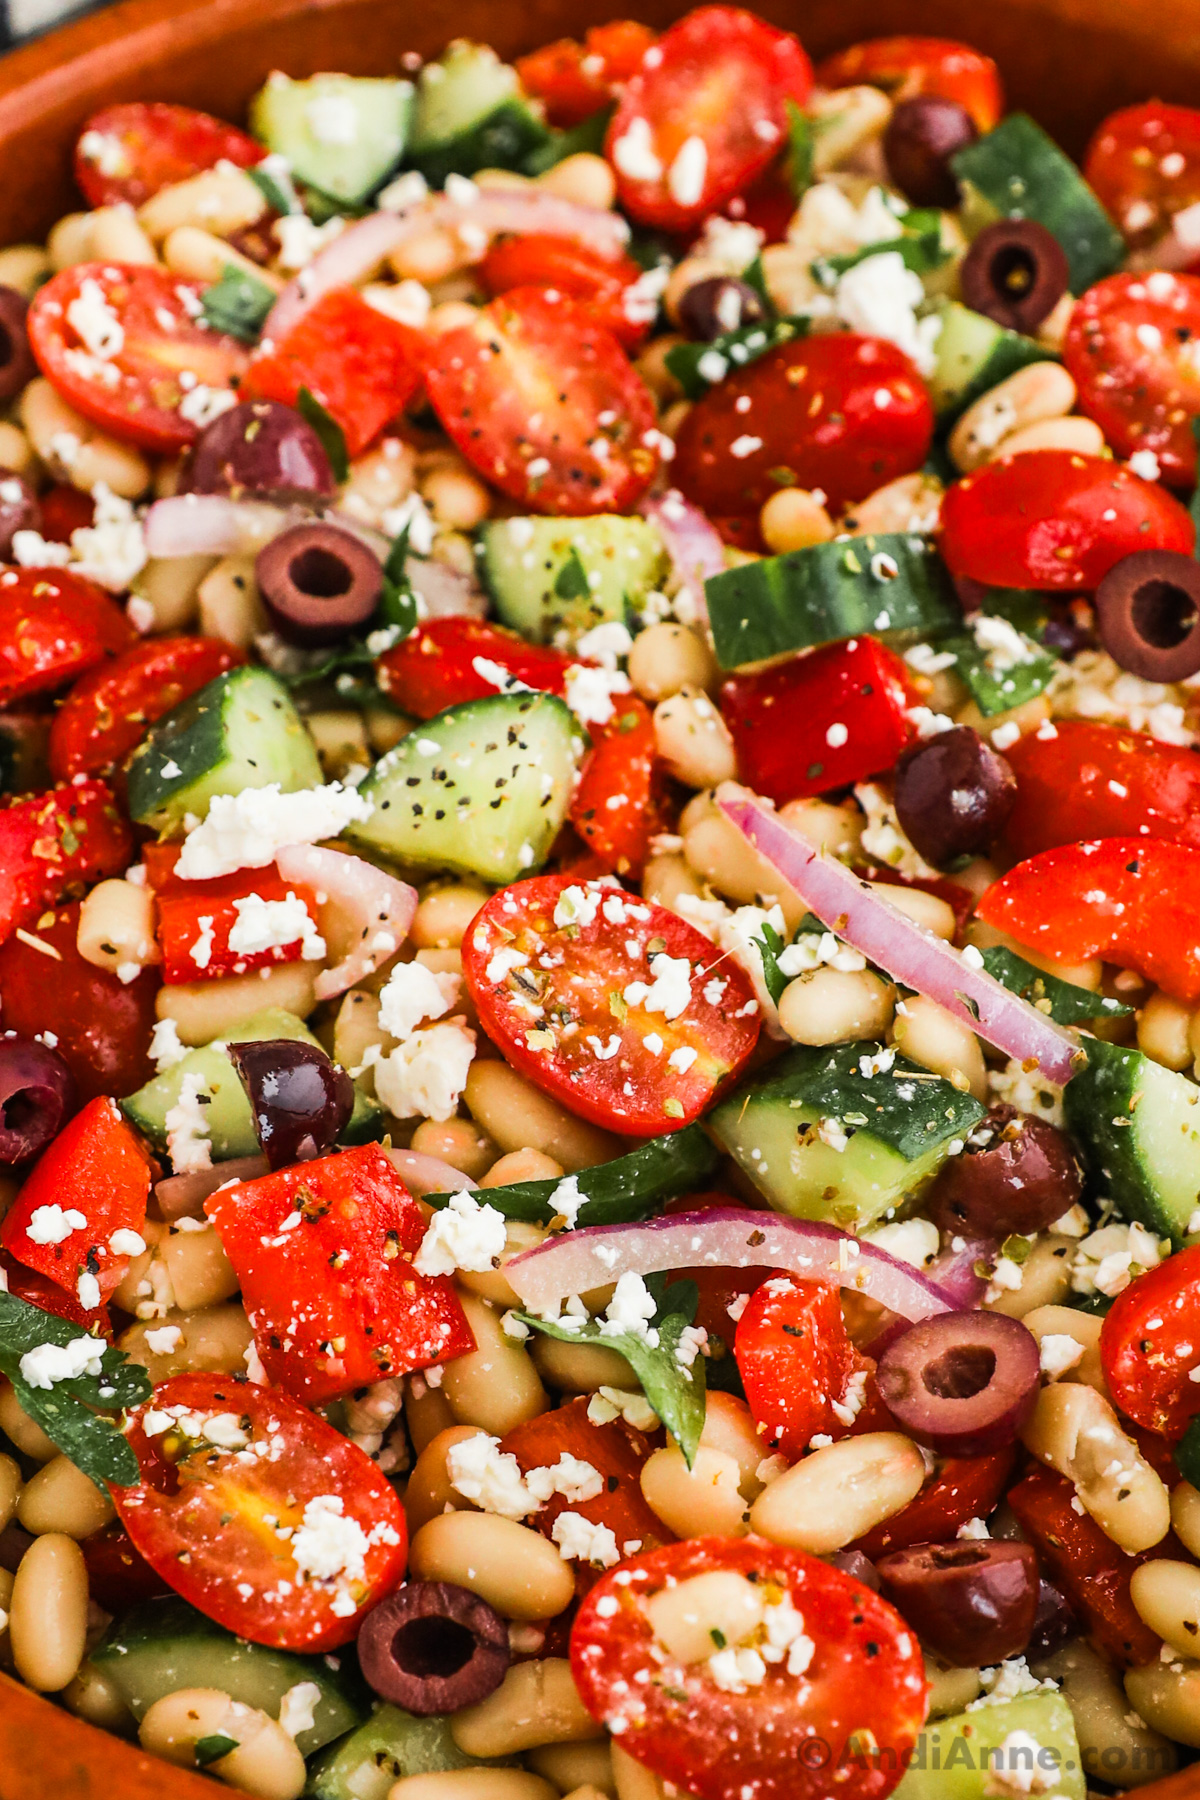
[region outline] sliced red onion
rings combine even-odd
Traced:
[[[147,554],[155,559],[205,554],[215,555],[254,554],[286,528],[293,518],[291,510],[261,501],[233,500],[225,495],[184,495],[157,500],[149,509],[143,525]]]
[[[440,1158],[406,1149],[392,1149],[386,1151],[387,1156],[414,1195],[448,1194],[476,1190],[478,1183]]]
[[[926,933],[843,863],[824,856],[792,832],[760,800],[731,784],[718,798],[723,811],[829,929],[905,986],[927,996],[998,1049],[1031,1070],[1037,1066],[1050,1081],[1064,1086],[1085,1062],[1077,1035],[1061,1026],[968,961],[949,944]]]
[[[962,1310],[978,1306],[988,1285],[988,1277],[977,1274],[977,1267],[992,1268],[999,1254],[999,1245],[994,1239],[957,1237],[926,1266],[926,1275]]]
[[[658,528],[674,570],[694,609],[695,618],[684,623],[706,623],[708,618],[704,587],[705,580],[720,573],[725,569],[724,547],[720,536],[705,514],[674,488],[666,494],[643,502],[641,512]]]
[[[532,187],[524,189],[478,189],[474,198],[461,201],[442,195],[435,222],[463,230],[464,240],[472,225],[491,236],[503,234],[522,235],[535,233],[570,238],[613,260],[622,255],[629,240],[629,226],[617,212],[577,204],[543,189]]]
[[[315,888],[321,932],[331,946],[345,947],[339,961],[316,978],[315,993],[318,1000],[333,998],[374,972],[397,950],[409,931],[418,901],[417,890],[358,857],[336,850],[299,844],[280,850],[274,860],[283,880]]]
[[[812,1279],[825,1280],[866,1295],[912,1323],[952,1310],[955,1303],[923,1274],[875,1245],[823,1223],[720,1206],[711,1210],[660,1217],[645,1223],[589,1227],[561,1234],[507,1262],[504,1269],[516,1293],[530,1310],[544,1313],[567,1297],[608,1283],[624,1272],[648,1274],[684,1268],[708,1267],[726,1269],[767,1266]]]
[[[328,292],[336,288],[361,285],[377,272],[388,255],[407,239],[429,228],[433,222],[427,202],[423,199],[398,212],[379,211],[353,223],[323,248],[308,266],[285,287],[264,322],[261,339],[275,343],[285,336],[300,316]]]
[[[433,558],[410,557],[406,563],[406,571],[413,589],[425,610],[425,617],[431,619],[452,616],[486,617],[487,600],[481,589],[456,570]]]
[[[161,1216],[165,1221],[184,1217],[204,1218],[204,1200],[219,1188],[232,1181],[250,1181],[267,1174],[269,1170],[266,1157],[260,1154],[216,1163],[211,1168],[165,1178],[155,1185],[154,1196]]]

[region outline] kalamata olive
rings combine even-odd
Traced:
[[[313,647],[334,643],[366,623],[374,613],[382,590],[383,572],[378,557],[352,533],[327,523],[300,524],[283,532],[260,551],[256,561],[256,577],[265,606],[280,636],[294,644]]]
[[[56,1050],[34,1039],[15,1035],[0,1037],[0,1166],[11,1167],[32,1161],[43,1151],[77,1109],[76,1083],[66,1062]]]
[[[408,1581],[365,1617],[356,1644],[362,1675],[379,1696],[418,1715],[451,1713],[484,1699],[501,1685],[510,1663],[508,1626],[485,1600],[452,1583]]]
[[[981,1311],[938,1314],[913,1326],[886,1349],[877,1366],[877,1381],[883,1400],[906,1432],[944,1455],[964,1457],[987,1454],[1011,1444],[1034,1408],[1040,1380],[1040,1355],[1037,1341],[1024,1324],[1003,1314]]]
[[[43,520],[41,507],[33,490],[23,478],[6,468],[0,468],[0,561],[12,560],[13,540],[16,532],[28,530],[41,531]]]
[[[1083,1176],[1066,1134],[1048,1122],[1004,1104],[991,1108],[987,1119],[972,1133],[962,1154],[946,1160],[929,1194],[925,1210],[943,1232],[971,1236],[982,1234],[1001,1240],[1013,1233],[1030,1234],[1046,1228],[1074,1206],[1082,1194]]]
[[[1028,1655],[1032,1657],[1049,1657],[1082,1629],[1079,1619],[1066,1597],[1052,1584],[1043,1579],[1039,1583],[1035,1619],[1028,1645]]]
[[[685,291],[678,306],[680,324],[692,338],[710,342],[724,334],[761,321],[765,315],[761,295],[748,282],[729,276],[716,276],[700,280]]]
[[[353,1111],[354,1089],[350,1076],[318,1047],[294,1039],[235,1042],[226,1047],[250,1099],[256,1137],[273,1171],[322,1154],[333,1146]]]
[[[851,1549],[830,1554],[826,1560],[832,1565],[876,1592],[880,1591],[880,1579],[875,1567],[868,1557],[861,1551]]]
[[[970,727],[963,724],[911,745],[899,758],[894,774],[894,802],[899,822],[918,852],[931,863],[942,867],[961,857],[983,853],[1000,835],[1016,800],[1017,782],[1009,763]]]
[[[978,134],[971,116],[956,101],[933,94],[922,94],[897,103],[884,135],[883,148],[888,172],[894,184],[913,204],[924,207],[951,208],[958,203],[958,185],[949,164],[949,158],[975,140]]]
[[[5,403],[13,399],[38,372],[29,343],[26,322],[29,302],[12,287],[0,285],[0,402]]]
[[[314,428],[294,408],[272,400],[243,401],[221,414],[202,431],[180,484],[180,491],[202,494],[260,495],[279,499],[334,494],[336,484],[328,456]]]
[[[1070,662],[1083,651],[1094,650],[1099,646],[1094,626],[1094,613],[1086,601],[1077,601],[1064,606],[1053,607],[1041,631],[1040,636],[1043,647],[1061,660]]]
[[[1028,1544],[979,1539],[910,1546],[881,1558],[877,1565],[883,1592],[927,1645],[948,1663],[965,1667],[994,1665],[1021,1652],[1029,1642],[1037,1609],[1039,1582],[1036,1556]]]
[[[1031,333],[1050,313],[1069,287],[1069,268],[1063,247],[1047,228],[1033,220],[1013,218],[990,224],[975,238],[959,270],[964,303],[1003,326],[1022,333]]]
[[[1182,682],[1200,670],[1200,563],[1182,553],[1166,551],[1137,551],[1119,560],[1102,579],[1095,593],[1096,628],[1104,648],[1120,667],[1141,678],[1158,683]]]

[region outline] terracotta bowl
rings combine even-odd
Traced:
[[[128,98],[186,102],[238,121],[249,98],[273,67],[301,77],[325,68],[361,74],[391,71],[405,49],[435,55],[452,35],[487,40],[507,56],[630,11],[659,27],[688,10],[687,0],[644,0],[626,7],[598,0],[527,0],[498,7],[487,0],[428,0],[418,8],[402,0],[123,0],[0,61],[0,244],[43,237],[56,218],[81,204],[70,177],[71,150],[80,124],[100,104]],[[962,37],[999,60],[1012,104],[1030,111],[1076,154],[1108,110],[1152,96],[1193,104],[1200,87],[1200,0],[987,0],[987,5],[963,7],[962,0],[807,0],[803,8],[780,0],[746,0],[768,18],[799,31],[810,53],[821,54],[864,37],[898,30]],[[214,1782],[173,1769],[79,1720],[0,1674],[0,1800],[214,1800]],[[1200,1800],[1199,1765],[1137,1793],[1147,1800]]]

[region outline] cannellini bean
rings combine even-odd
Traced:
[[[820,1555],[836,1551],[901,1510],[919,1491],[926,1477],[925,1463],[915,1444],[898,1432],[875,1432],[848,1439],[817,1450],[770,1483],[751,1508],[751,1529],[774,1542]]]
[[[813,168],[817,175],[825,174],[847,160],[855,153],[882,136],[891,117],[892,103],[880,89],[867,85],[857,85],[811,95],[804,109],[815,122]]]
[[[159,244],[180,226],[195,226],[223,239],[257,221],[267,208],[261,191],[244,170],[226,163],[160,189],[142,205],[137,215],[142,228],[152,241]]]
[[[749,1513],[739,1485],[740,1471],[737,1461],[726,1452],[701,1445],[689,1470],[680,1446],[672,1443],[653,1452],[641,1469],[640,1486],[645,1501],[675,1536],[682,1539],[711,1535],[731,1537],[743,1536],[748,1528]]]
[[[1125,1692],[1135,1711],[1152,1731],[1160,1733],[1177,1743],[1200,1748],[1200,1661],[1180,1661],[1168,1663],[1157,1662],[1128,1670],[1125,1676]]]
[[[943,485],[936,477],[924,471],[896,478],[851,507],[841,520],[840,528],[856,534],[877,534],[896,531],[935,531],[939,522]]]
[[[281,292],[284,284],[282,278],[239,252],[222,237],[196,224],[186,223],[171,229],[162,246],[163,261],[172,272],[188,279],[209,283],[219,281],[227,268],[231,267],[250,276],[276,293]]]
[[[1063,365],[1048,360],[1027,365],[985,393],[961,414],[950,435],[947,446],[953,463],[962,472],[968,472],[992,458],[1005,438],[1044,420],[1059,419],[1070,412],[1076,397],[1075,383]]]
[[[1082,1313],[1076,1308],[1051,1304],[1035,1308],[1024,1315],[1023,1322],[1042,1345],[1047,1338],[1060,1339],[1070,1337],[1081,1352],[1079,1360],[1065,1369],[1059,1379],[1088,1384],[1108,1399],[1107,1387],[1099,1353],[1099,1343],[1103,1320],[1099,1316]],[[1072,1353],[1069,1345],[1055,1345],[1047,1354],[1052,1356],[1056,1347]]]
[[[420,1527],[410,1546],[409,1566],[412,1576],[420,1580],[447,1581],[479,1595],[505,1617],[526,1622],[553,1617],[569,1603],[575,1591],[574,1573],[552,1542],[536,1530],[495,1514],[455,1510],[433,1517]]]
[[[718,709],[702,690],[685,687],[655,707],[654,726],[658,755],[670,773],[692,788],[708,788],[735,777],[736,756],[731,735]]]
[[[1014,432],[997,447],[995,457],[1015,455],[1024,452],[1047,449],[1065,450],[1073,454],[1100,455],[1106,451],[1106,441],[1099,425],[1084,417],[1072,416],[1059,419],[1044,420]]]
[[[567,157],[536,178],[536,185],[580,205],[607,211],[616,203],[616,178],[612,168],[603,156],[584,152]]]
[[[81,906],[77,934],[77,948],[81,956],[94,965],[117,973],[120,979],[131,980],[146,965],[159,962],[160,956],[156,934],[155,902],[153,892],[148,888],[123,879],[110,879],[98,883],[86,896]]]
[[[687,689],[695,691],[707,689],[715,683],[718,673],[714,656],[701,634],[689,627],[673,623],[661,622],[648,627],[635,638],[629,657],[629,676],[635,691],[648,702],[655,703]]]
[[[1176,1484],[1171,1493],[1171,1521],[1176,1534],[1193,1555],[1200,1557],[1200,1492],[1187,1481]]]
[[[1134,1570],[1130,1582],[1130,1596],[1139,1616],[1145,1624],[1183,1657],[1191,1657],[1200,1647],[1200,1567],[1165,1557],[1152,1559]]]
[[[1074,1723],[1085,1773],[1122,1789],[1138,1787],[1176,1768],[1177,1750],[1159,1733],[1138,1722],[1140,1714],[1130,1709],[1130,1703],[1111,1664],[1082,1639],[1077,1638],[1036,1666],[1039,1677],[1059,1680]]]
[[[86,1640],[88,1597],[87,1572],[82,1553],[74,1539],[58,1532],[35,1537],[17,1568],[9,1606],[9,1642],[17,1672],[25,1683],[39,1692],[58,1692],[73,1678],[83,1659]]]
[[[917,993],[897,1005],[892,1026],[892,1039],[903,1054],[981,1100],[986,1100],[988,1092],[986,1067],[979,1039],[967,1026],[926,996]]]
[[[485,1757],[510,1755],[545,1743],[596,1740],[604,1735],[604,1727],[592,1718],[579,1698],[567,1660],[552,1658],[541,1661],[528,1661],[511,1666],[501,1686],[486,1699],[451,1716],[450,1729],[455,1742],[466,1755]]]
[[[71,407],[46,380],[37,377],[24,388],[17,405],[19,420],[38,457],[54,475],[89,493],[102,482],[115,494],[131,500],[141,496],[150,485],[151,471],[145,456],[135,447],[103,432]]]
[[[14,289],[26,299],[30,299],[53,271],[50,258],[43,246],[32,244],[16,244],[0,250],[0,284]]]
[[[1043,1388],[1032,1416],[1021,1433],[1025,1445],[1034,1455],[1074,1483],[1079,1500],[1110,1538],[1130,1554],[1147,1549],[1160,1541],[1170,1527],[1170,1499],[1165,1485],[1123,1430],[1110,1404],[1091,1387],[1076,1383]]]
[[[896,995],[894,987],[869,970],[853,971],[820,968],[793,979],[785,989],[779,1003],[779,1025],[794,1042],[815,1046],[882,1037],[893,1020]]]
[[[1137,1015],[1137,1045],[1143,1053],[1172,1070],[1183,1071],[1190,1069],[1194,1059],[1189,1036],[1192,1009],[1159,990],[1155,990]]]

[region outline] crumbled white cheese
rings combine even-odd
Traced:
[[[1062,1103],[1062,1088],[1047,1080],[1038,1070],[1026,1071],[1018,1060],[1010,1059],[1004,1070],[988,1071],[988,1088],[993,1103],[1010,1104],[1022,1113],[1028,1113],[1061,1127],[1064,1122]]]
[[[1166,743],[1187,746],[1197,741],[1186,721],[1187,702],[1195,677],[1185,684],[1157,684],[1122,670],[1104,651],[1085,651],[1059,667],[1047,691],[1054,718],[1082,718],[1123,725]]]
[[[658,1333],[649,1324],[656,1312],[656,1303],[640,1274],[627,1270],[619,1278],[613,1295],[599,1328],[600,1335],[610,1337],[629,1335],[643,1339],[649,1345],[656,1346],[659,1340]]]
[[[655,1430],[659,1423],[658,1416],[643,1394],[629,1392],[603,1385],[591,1396],[587,1411],[588,1421],[598,1425],[609,1423],[619,1417],[634,1429],[646,1432]]]
[[[383,1030],[401,1042],[407,1040],[420,1021],[442,1018],[458,1000],[461,990],[461,977],[452,972],[435,972],[416,960],[396,966],[379,995],[379,1022]]]
[[[766,1675],[766,1665],[758,1650],[752,1647],[725,1646],[708,1658],[706,1665],[709,1678],[719,1690],[734,1694],[744,1694],[751,1688],[761,1685]]]
[[[1074,1291],[1087,1295],[1099,1292],[1113,1298],[1126,1288],[1136,1273],[1156,1266],[1170,1250],[1169,1240],[1160,1240],[1138,1223],[1128,1224],[1114,1223],[1102,1227],[1078,1243],[1071,1267],[1071,1284]]]
[[[165,1326],[154,1330],[147,1330],[144,1335],[145,1346],[153,1355],[170,1356],[177,1350],[182,1339],[183,1334],[180,1328],[175,1326]]]
[[[228,948],[236,956],[256,955],[299,942],[302,947],[302,960],[319,961],[326,955],[326,945],[303,899],[289,891],[283,900],[267,900],[255,892],[233,901],[237,919],[228,934]]]
[[[188,1072],[183,1077],[178,1098],[173,1106],[167,1110],[164,1120],[168,1151],[174,1171],[181,1174],[202,1171],[212,1166],[208,1121],[200,1095],[208,1096],[204,1076],[198,1072]]]
[[[450,1276],[460,1269],[468,1271],[489,1271],[497,1266],[506,1246],[506,1222],[503,1214],[493,1206],[479,1203],[470,1192],[463,1191],[453,1195],[447,1205],[436,1212],[413,1259],[413,1266],[417,1273],[427,1276]]]
[[[375,1090],[384,1107],[397,1118],[421,1117],[443,1122],[455,1114],[475,1051],[475,1032],[459,1021],[448,1021],[415,1032],[403,1043],[375,1064]]]
[[[1068,1333],[1048,1333],[1040,1339],[1039,1348],[1040,1369],[1052,1382],[1079,1364],[1086,1348],[1080,1341]]]
[[[449,1446],[446,1457],[448,1479],[455,1491],[484,1511],[513,1520],[520,1520],[537,1510],[541,1502],[528,1486],[515,1456],[500,1450],[500,1439],[482,1432]]]
[[[689,208],[697,207],[702,199],[707,178],[708,156],[706,143],[700,136],[693,134],[686,138],[671,162],[667,176],[668,191],[678,206]]]
[[[86,1229],[88,1221],[85,1215],[77,1208],[63,1208],[59,1203],[48,1203],[37,1207],[33,1210],[25,1233],[33,1243],[41,1245],[59,1245],[76,1231]]]
[[[623,988],[623,997],[629,1006],[642,1006],[648,1013],[660,1013],[670,1022],[686,1011],[691,999],[691,966],[686,957],[678,958],[660,952],[650,957],[651,984],[636,980]]]
[[[338,836],[349,823],[366,821],[374,805],[354,789],[336,781],[321,787],[283,794],[278,783],[213,797],[205,820],[193,828],[185,839],[174,871],[179,880],[209,880],[244,868],[262,868],[273,862],[279,850],[292,845],[314,843]]]
[[[190,1053],[179,1038],[175,1019],[168,1018],[157,1021],[151,1036],[149,1047],[149,1055],[154,1062],[158,1073],[176,1065]]]
[[[291,1554],[300,1573],[316,1581],[365,1581],[365,1555],[370,1546],[367,1535],[355,1519],[345,1516],[343,1499],[338,1495],[319,1495],[305,1504],[301,1527],[296,1528],[289,1542]]]
[[[1008,1733],[1000,1744],[990,1753],[982,1791],[987,1800],[1024,1800],[1029,1796],[1045,1793],[1049,1788],[1058,1786],[1057,1761],[1045,1767],[1043,1746],[1028,1731],[1017,1729]]]
[[[920,1217],[879,1226],[862,1234],[864,1238],[898,1259],[919,1269],[925,1268],[938,1253],[940,1242],[939,1229],[930,1221]]]
[[[605,1480],[595,1466],[565,1451],[554,1465],[532,1468],[527,1472],[525,1480],[530,1492],[536,1496],[539,1503],[544,1504],[555,1494],[559,1494],[573,1505],[584,1503],[598,1497],[605,1489]]]
[[[900,825],[890,798],[875,783],[859,783],[854,788],[855,798],[867,817],[867,824],[861,834],[862,848],[876,861],[911,877],[934,878],[938,872],[925,862],[907,837]]]
[[[551,1537],[565,1559],[581,1561],[602,1569],[613,1567],[621,1560],[614,1533],[609,1527],[591,1522],[580,1514],[567,1510],[559,1514],[551,1529]]]
[[[942,326],[941,316],[935,313],[918,320],[915,309],[926,300],[921,278],[907,268],[899,252],[885,251],[861,261],[845,271],[838,280],[834,303],[839,317],[852,330],[891,341],[907,354],[924,377],[932,375],[936,362],[934,348]]]
[[[101,361],[110,361],[121,353],[125,342],[125,332],[118,314],[110,305],[100,283],[92,277],[85,277],[80,284],[79,292],[66,308],[66,321],[83,343],[89,355]]]
[[[561,928],[571,926],[586,928],[593,923],[598,913],[603,893],[599,888],[586,888],[577,884],[571,884],[562,891],[556,901],[553,916],[554,926]]]
[[[629,677],[622,671],[615,671],[589,665],[573,664],[567,670],[564,682],[564,696],[569,709],[585,724],[605,724],[612,718],[615,709],[613,695],[631,692]]]
[[[304,1681],[295,1684],[284,1693],[280,1703],[278,1722],[292,1738],[313,1729],[315,1718],[315,1710],[322,1697],[322,1691],[316,1682]]]
[[[654,182],[660,180],[663,174],[663,164],[656,154],[649,120],[639,114],[634,116],[623,134],[611,146],[612,161],[619,172],[633,182]]]
[[[100,1376],[102,1372],[101,1358],[106,1347],[103,1341],[91,1336],[82,1335],[63,1346],[48,1343],[40,1345],[22,1355],[19,1365],[20,1376],[32,1389],[51,1390],[57,1382],[77,1379],[83,1375]]]

